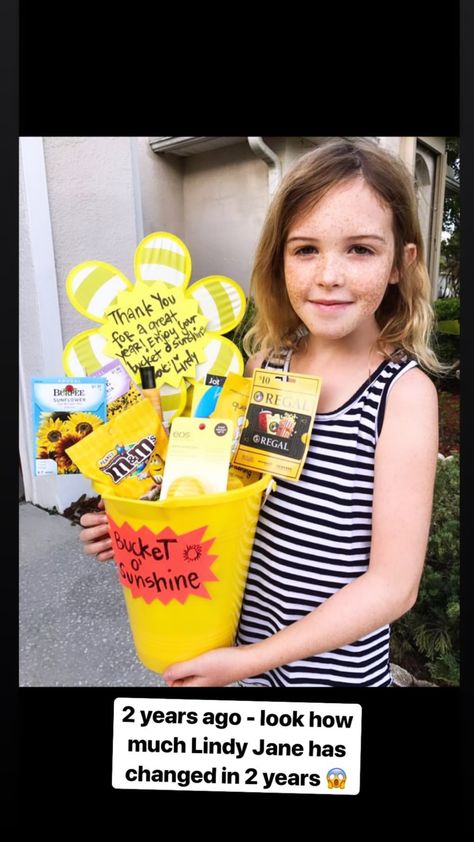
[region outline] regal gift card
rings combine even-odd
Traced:
[[[321,388],[321,378],[284,372],[273,372],[266,369],[256,369],[254,373],[249,402],[238,449],[232,464],[257,471],[270,473],[279,478],[299,479],[309,446],[311,432]]]

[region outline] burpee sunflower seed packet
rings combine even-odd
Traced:
[[[72,461],[66,449],[80,441],[107,421],[107,382],[105,377],[85,377],[63,378],[32,378],[34,476],[79,474],[80,470]]]

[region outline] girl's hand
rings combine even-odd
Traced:
[[[84,545],[83,550],[86,555],[96,555],[98,561],[106,561],[113,558],[112,543],[109,534],[109,530],[107,517],[105,513],[95,512],[83,514],[80,520],[80,524],[84,527],[79,536]],[[104,510],[104,504],[102,500],[98,504],[100,509]]]
[[[169,667],[164,671],[163,676],[169,687],[210,687],[225,686],[249,675],[248,659],[246,657],[246,646],[221,648],[210,651],[190,660],[177,663]]]

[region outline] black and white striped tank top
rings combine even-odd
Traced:
[[[370,550],[375,448],[382,426],[387,395],[397,379],[418,363],[400,356],[399,361],[385,360],[347,402],[334,412],[316,414],[308,454],[299,481],[277,480],[277,491],[271,493],[262,507],[256,531],[236,642],[240,644],[256,643],[302,618],[338,590],[364,573],[368,567]],[[240,686],[287,687],[390,686],[392,682],[389,653],[390,626],[386,625],[343,647],[306,658],[241,681]],[[268,368],[288,370],[291,352],[285,357],[272,357],[267,363]]]

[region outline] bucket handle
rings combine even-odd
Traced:
[[[271,477],[263,493],[263,503],[265,503],[268,497],[271,492],[276,490],[277,486],[277,485],[276,481]]]

